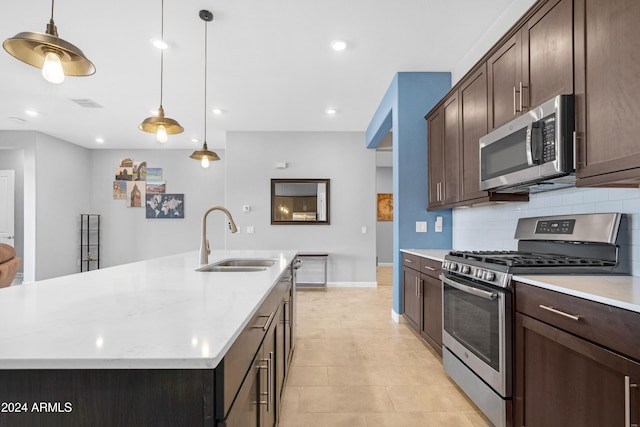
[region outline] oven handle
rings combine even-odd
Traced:
[[[462,291],[485,299],[492,300],[497,298],[498,294],[494,292],[489,292],[484,290],[461,284],[457,282],[447,278],[442,274],[439,276],[442,282],[457,289]]]

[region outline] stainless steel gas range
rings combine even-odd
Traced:
[[[511,404],[513,383],[513,347],[514,299],[511,283],[512,275],[551,274],[630,274],[630,266],[628,230],[626,216],[618,213],[606,213],[520,218],[515,233],[518,244],[518,251],[452,251],[445,256],[441,278],[443,285],[443,361],[445,370],[496,426],[506,426]]]

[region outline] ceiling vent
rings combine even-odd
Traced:
[[[23,124],[27,122],[23,119],[18,117],[8,117],[8,120],[14,123],[21,124]]]
[[[84,108],[102,108],[104,107],[90,99],[72,99],[72,101]]]

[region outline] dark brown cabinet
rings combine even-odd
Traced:
[[[458,201],[459,193],[459,168],[458,115],[459,111],[457,93],[454,93],[444,101],[442,106],[432,116],[428,117],[428,137],[429,143],[428,147],[429,201],[429,208],[437,207],[451,204]]]
[[[521,27],[492,52],[486,62],[488,73],[488,108],[489,130],[500,126],[523,112],[544,102],[559,94],[573,94],[573,7],[572,0],[550,0],[539,4],[539,8],[523,22]]]
[[[638,326],[639,314],[598,303],[516,282],[515,365],[515,425],[531,427],[563,427],[568,425],[595,426],[633,425],[640,421],[640,364],[633,360],[639,351],[636,344],[640,330]]]
[[[441,270],[441,262],[412,254],[403,253],[403,315],[408,324],[438,353],[442,355],[442,284],[438,277]]]
[[[483,63],[466,76],[453,93],[426,117],[428,124],[428,134],[429,210],[434,210],[453,207],[500,201],[528,201],[528,194],[498,194],[480,190],[479,151],[479,138],[487,134],[487,76],[485,64]]]
[[[640,144],[637,139],[640,133],[640,61],[638,42],[640,38],[640,2],[625,0],[575,0],[575,89],[577,118],[576,122],[578,147],[577,168],[578,186],[640,186]]]
[[[442,355],[442,283],[439,277],[441,270],[441,262],[426,258],[420,258],[421,273],[420,278],[422,286],[422,320],[420,332],[423,339],[438,353]]]
[[[420,265],[419,261],[419,257],[407,254],[403,254],[403,314],[405,319],[416,331],[420,331],[421,319],[421,297],[419,293],[420,281],[420,274],[418,270]]]

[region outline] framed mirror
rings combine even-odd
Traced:
[[[325,224],[329,224],[330,179],[271,179],[271,224],[275,225]]]

